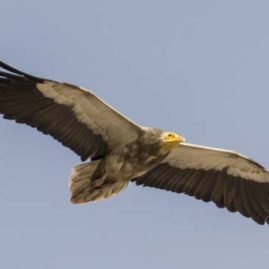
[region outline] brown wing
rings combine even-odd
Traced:
[[[104,156],[108,150],[121,145],[135,140],[141,128],[123,116],[92,93],[72,85],[44,79],[31,76],[0,62],[0,67],[6,71],[0,71],[0,113],[4,115],[4,118],[14,120],[19,123],[24,123],[33,127],[44,133],[52,136],[64,145],[68,147],[80,156],[84,160],[90,157],[94,159]]]
[[[250,217],[260,224],[269,223],[269,173],[263,167],[247,158],[234,152],[188,144],[183,144],[171,152],[163,162],[142,176],[134,179],[137,185],[153,187],[179,193],[184,193],[206,202],[212,201],[220,208],[226,207],[229,211],[234,212],[238,211],[246,217]]]

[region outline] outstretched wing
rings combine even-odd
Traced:
[[[48,134],[52,136],[64,145],[68,147],[80,156],[83,161],[90,157],[94,159],[104,156],[107,151],[135,140],[141,131],[140,127],[126,118],[96,96],[91,92],[73,85],[35,77],[22,72],[0,61],[0,113],[4,115],[4,118],[14,120],[19,123],[24,123],[36,128],[43,133]]]
[[[175,149],[173,149],[163,162],[142,176],[134,179],[137,185],[149,186],[179,193],[184,193],[207,202],[212,200],[219,207],[226,207],[232,212],[238,211],[243,215],[251,218],[260,224],[269,223],[269,172],[260,165],[246,157],[235,152],[219,149],[183,143]]]

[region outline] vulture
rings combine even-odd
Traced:
[[[221,208],[226,208],[232,212],[239,212],[244,216],[252,219],[259,224],[269,224],[269,171],[259,164],[247,157],[233,151],[185,143],[185,139],[180,135],[157,128],[142,127],[130,120],[99,98],[92,92],[76,86],[34,76],[23,72],[0,61],[0,112],[4,118],[28,125],[42,132],[51,136],[80,156],[82,163],[73,168],[70,181],[70,199],[72,203],[79,204],[106,199],[115,195],[127,187],[129,182],[133,182],[137,185],[152,187],[178,193],[183,193],[207,202],[211,201]]]

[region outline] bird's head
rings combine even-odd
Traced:
[[[162,149],[167,152],[168,152],[181,143],[185,142],[185,138],[173,132],[164,132],[162,135]]]

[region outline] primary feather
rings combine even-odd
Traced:
[[[104,156],[107,152],[109,147],[115,147],[125,143],[129,143],[136,139],[140,128],[129,120],[121,115],[111,107],[90,92],[69,84],[38,78],[19,71],[1,62],[0,67],[13,72],[11,73],[0,71],[0,113],[4,114],[4,118],[9,119],[13,119],[20,123],[25,123],[33,127],[46,134],[49,134],[81,156],[82,160],[89,158],[97,159]]]
[[[135,179],[136,184],[158,188],[180,193],[184,193],[207,202],[212,200],[219,207],[225,207],[234,212],[238,211],[246,217],[250,217],[260,224],[269,223],[269,174],[267,170],[257,163],[242,155],[232,151],[206,147],[184,143],[170,152],[168,156],[158,165],[142,176]]]

